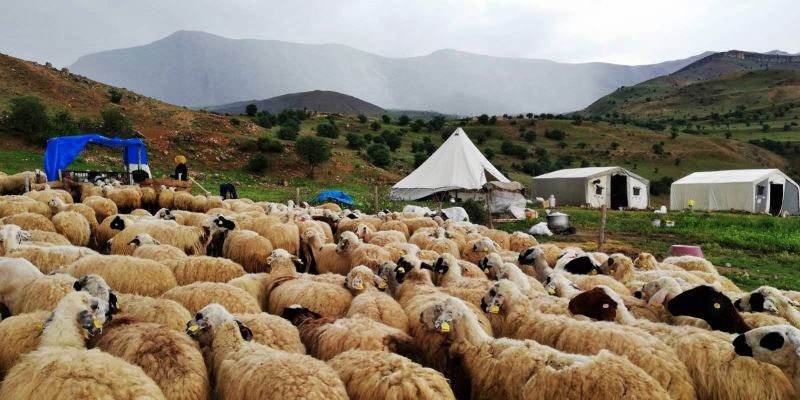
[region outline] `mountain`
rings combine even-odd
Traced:
[[[332,91],[313,91],[287,94],[263,100],[252,100],[207,107],[203,108],[207,110],[224,113],[239,114],[244,113],[247,104],[255,104],[260,111],[267,111],[276,115],[285,109],[305,109],[328,113],[336,113],[346,115],[356,115],[361,114],[369,116],[379,116],[387,112],[383,108],[348,95]]]
[[[493,57],[444,49],[421,57],[388,58],[336,44],[300,44],[273,40],[231,39],[197,31],[179,31],[165,38],[143,46],[101,52],[80,57],[69,69],[94,79],[130,89],[171,103],[194,107],[269,97],[312,90],[327,90],[345,93],[386,108],[424,110],[463,115],[488,113],[566,112],[583,108],[599,97],[623,85],[631,85],[677,70],[708,54],[651,65],[629,66],[595,62],[572,64],[536,59]]]
[[[581,112],[585,115],[603,115],[616,112],[636,116],[672,116],[689,114],[703,116],[716,112],[724,113],[737,108],[756,109],[772,105],[800,100],[800,55],[790,55],[755,53],[734,50],[710,55],[669,74],[627,87],[622,87],[610,94],[599,99]]]

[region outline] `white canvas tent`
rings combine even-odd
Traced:
[[[677,210],[687,208],[690,200],[695,200],[694,210],[736,210],[757,213],[769,213],[777,215],[785,211],[791,214],[800,214],[800,186],[778,169],[751,169],[749,170],[735,170],[700,172],[693,173],[674,182],[671,187],[670,208]]]
[[[621,167],[590,167],[580,168],[564,169],[533,177],[533,196],[547,199],[550,195],[554,195],[556,199],[556,204],[598,207],[605,205],[612,208],[624,207],[634,209],[643,209],[649,207],[649,181]]]
[[[454,191],[480,191],[487,182],[496,181],[506,183],[511,182],[486,159],[476,146],[472,143],[463,129],[459,127],[450,136],[422,165],[392,187],[390,198],[394,200],[415,200],[427,197],[435,193]]]

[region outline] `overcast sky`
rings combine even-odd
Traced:
[[[800,0],[550,0],[542,1],[504,0],[362,0],[342,1],[320,0],[0,0],[0,52],[27,59],[52,62],[57,66],[69,65],[82,55],[105,50],[141,45],[160,39],[178,30],[198,30],[232,38],[274,39],[304,43],[340,43],[384,56],[401,57],[424,55],[439,49],[448,48],[489,55],[548,59],[566,62],[602,61],[629,64],[643,64],[687,57],[708,50],[739,49],[757,51],[780,49],[793,53],[800,52]]]

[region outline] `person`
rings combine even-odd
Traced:
[[[184,181],[188,181],[188,169],[186,165],[187,160],[185,156],[179,155],[175,157],[176,168],[175,166],[175,172],[172,178],[177,179]]]

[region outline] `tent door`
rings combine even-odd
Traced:
[[[611,180],[610,189],[611,203],[610,205],[612,209],[617,209],[621,207],[628,207],[628,188],[627,181],[628,177],[624,175],[612,175]]]
[[[783,205],[783,195],[784,189],[783,184],[770,183],[769,193],[770,195],[769,213],[773,215],[778,215]]]

